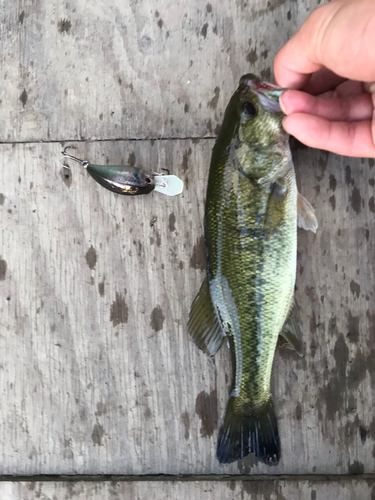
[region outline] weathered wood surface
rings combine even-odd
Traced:
[[[222,481],[218,482],[208,481],[183,482],[177,481],[101,482],[21,482],[17,483],[7,482],[0,483],[0,497],[5,500],[33,500],[37,498],[44,500],[58,500],[62,499],[71,500],[113,500],[117,499],[136,500],[195,500],[299,500],[303,499],[314,500],[329,500],[337,498],[341,500],[369,500],[375,498],[375,480],[351,479],[336,481],[311,481],[307,480],[291,481],[286,480],[272,481]]]
[[[74,167],[68,180],[58,162],[61,144],[1,145],[1,191],[1,371],[1,474],[39,474],[78,473],[85,474],[270,473],[265,465],[257,465],[251,456],[240,463],[222,467],[215,459],[217,429],[226,404],[231,378],[229,352],[225,345],[213,361],[204,355],[188,338],[186,326],[190,305],[203,277],[202,226],[205,184],[213,141],[168,140],[156,142],[147,141],[79,144],[79,155],[100,162],[125,163],[129,157],[138,165],[165,165],[188,182],[183,196],[168,199],[157,193],[135,198],[117,197],[94,182],[80,166]],[[373,357],[375,346],[373,287],[373,226],[374,194],[373,161],[347,160],[345,167],[337,156],[301,149],[295,153],[302,191],[315,206],[320,225],[317,236],[300,231],[297,295],[305,324],[306,355],[302,360],[289,350],[280,350],[275,360],[273,385],[282,443],[282,462],[271,473],[355,473],[373,471],[375,442]]]
[[[215,458],[217,429],[224,411],[232,377],[227,347],[210,360],[188,339],[186,325],[190,305],[205,274],[202,235],[204,200],[212,139],[194,140],[180,138],[215,136],[227,102],[242,73],[251,70],[269,78],[275,52],[319,1],[266,0],[205,2],[192,1],[92,2],[24,1],[13,4],[0,0],[2,55],[0,95],[0,141],[29,144],[0,144],[0,391],[0,474],[134,474],[271,473],[250,456],[238,464],[220,467]],[[305,326],[306,355],[302,360],[288,350],[280,350],[274,362],[273,386],[282,444],[282,462],[272,473],[373,473],[375,464],[374,371],[375,338],[374,273],[374,162],[342,158],[302,148],[295,155],[302,193],[315,205],[320,227],[317,235],[300,232],[297,291]],[[53,140],[95,140],[78,144],[77,154],[99,163],[129,163],[157,170],[165,166],[186,181],[184,196],[168,199],[156,193],[132,199],[116,196],[100,187],[77,165],[70,176],[57,164],[61,145]],[[144,140],[110,142],[111,138],[136,138]]]
[[[0,141],[105,139],[112,138],[197,137],[215,135],[230,93],[243,73],[250,70],[269,78],[275,51],[286,41],[320,0],[171,0],[113,1],[101,0],[68,2],[60,0],[23,0],[16,2],[0,0],[2,55],[0,95]]]

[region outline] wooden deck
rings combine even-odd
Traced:
[[[193,499],[366,499],[375,497],[375,398],[374,211],[375,161],[346,158],[292,144],[300,190],[315,207],[320,226],[317,235],[299,232],[297,294],[305,327],[305,358],[281,348],[277,353],[273,373],[273,390],[282,445],[282,461],[272,470],[251,457],[228,466],[219,465],[215,457],[217,433],[231,382],[230,356],[225,345],[213,360],[199,351],[187,335],[188,310],[204,276],[203,223],[204,200],[211,151],[226,105],[242,74],[251,71],[271,80],[273,56],[321,0],[200,0],[63,1],[0,0],[2,54],[0,60],[0,357],[0,498],[5,499]],[[77,156],[99,164],[131,164],[155,171],[166,168],[186,181],[183,195],[171,199],[157,193],[133,198],[119,197],[97,185],[77,163],[70,173],[60,167],[59,158],[62,147],[75,144]]]

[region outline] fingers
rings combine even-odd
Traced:
[[[330,151],[337,154],[356,157],[375,157],[375,129],[370,120],[357,122],[331,122],[319,117],[314,116],[301,113],[296,113],[284,118],[283,125],[285,130],[306,145],[312,147]]]
[[[322,69],[311,75],[311,76],[307,83],[303,86],[303,91],[313,95],[323,94],[324,93],[335,89],[347,79],[339,76],[326,68],[322,68]]]
[[[375,0],[336,0],[325,4],[314,10],[299,30],[282,48],[275,57],[274,70],[276,82],[283,87],[295,89],[301,89],[305,84],[310,93],[308,82],[312,74],[325,67],[343,78],[361,81],[370,82],[375,80],[375,53],[373,49],[375,38]],[[320,93],[318,76],[311,81],[310,86],[318,85],[318,90],[312,93]]]
[[[282,109],[285,114],[290,115],[296,113],[300,113],[307,114],[333,121],[356,121],[371,120],[373,115],[374,110],[371,96],[368,94],[363,94],[346,99],[334,98],[327,98],[315,97],[300,91],[291,90],[283,93],[280,99],[280,104]]]
[[[309,80],[311,75],[321,69],[324,65],[318,56],[320,42],[319,35],[322,31],[322,27],[330,20],[333,15],[332,10],[332,3],[322,5],[310,15],[301,28],[280,50],[276,55],[274,62],[274,68],[275,80],[278,85],[293,89],[303,88]]]

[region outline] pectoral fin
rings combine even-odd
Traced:
[[[215,312],[212,302],[207,277],[203,282],[200,290],[193,302],[189,317],[188,328],[189,333],[199,348],[200,348],[209,355],[212,356],[216,353],[221,346],[223,339],[225,336],[220,323]]]
[[[306,230],[310,230],[315,233],[318,227],[318,222],[316,218],[314,209],[308,201],[298,192],[297,203],[297,222],[298,226]]]
[[[302,324],[299,312],[298,304],[297,304],[294,298],[294,300],[287,319],[280,334],[288,343],[292,349],[296,351],[298,355],[302,357],[304,355],[303,351],[302,336]]]

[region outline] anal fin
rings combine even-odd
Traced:
[[[201,288],[193,302],[189,316],[188,329],[189,333],[199,348],[211,356],[215,354],[221,346],[223,339],[225,336],[218,318],[215,312],[211,299],[207,276],[202,284]]]
[[[295,299],[294,299],[291,307],[289,313],[287,320],[285,322],[280,335],[286,340],[293,350],[295,350],[298,355],[302,357],[304,354],[303,350],[302,335],[302,322],[300,317],[299,308],[297,303]]]

